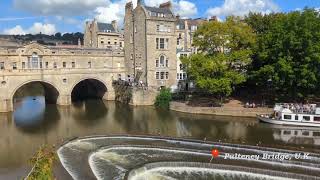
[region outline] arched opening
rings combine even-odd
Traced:
[[[56,104],[59,96],[59,91],[52,85],[48,83],[40,81],[34,81],[25,84],[18,88],[14,93],[12,97],[13,105],[13,109],[14,111],[13,116],[15,124],[23,129],[30,129],[34,130],[43,128],[44,124],[49,124],[59,119],[59,114],[57,110],[53,111],[51,110],[57,106],[53,105],[48,108],[48,104]],[[47,121],[48,118],[46,118],[48,114],[52,114],[49,116],[51,117],[50,121]]]
[[[14,93],[13,98],[13,102],[14,104],[18,102],[24,98],[29,97],[44,97],[45,103],[48,104],[56,104],[59,96],[59,91],[52,85],[46,82],[38,81],[33,81],[20,86]]]
[[[94,79],[87,79],[83,80],[77,84],[75,86],[72,91],[71,96],[73,102],[82,101],[90,99],[102,99],[106,93],[107,92],[107,88],[104,83],[98,80]]]

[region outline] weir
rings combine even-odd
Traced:
[[[63,166],[74,179],[150,179],[154,178],[175,179],[207,179],[205,178],[239,179],[312,179],[317,177],[320,172],[320,155],[311,152],[308,159],[276,160],[274,159],[230,159],[226,158],[226,153],[232,153],[257,155],[270,154],[276,153],[293,155],[297,152],[287,150],[232,144],[200,141],[159,137],[145,136],[100,136],[98,137],[89,137],[76,139],[69,142],[60,147],[58,151],[59,158]],[[212,158],[211,153],[212,148],[216,148],[220,151],[220,155],[216,158]]]

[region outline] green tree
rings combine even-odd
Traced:
[[[164,109],[169,109],[170,103],[170,102],[172,99],[172,95],[169,88],[165,88],[161,89],[160,93],[156,98],[155,103],[154,103],[156,107]]]
[[[195,33],[194,38],[194,45],[199,48],[200,53],[191,56],[187,58],[183,58],[182,61],[187,70],[188,76],[196,82],[197,87],[207,92],[222,98],[231,95],[235,86],[243,83],[246,79],[246,71],[247,67],[251,62],[252,48],[255,44],[255,35],[249,26],[238,18],[230,17],[224,22],[218,22],[216,21],[204,23]]]
[[[254,14],[250,14],[245,21],[258,33],[258,42],[254,53],[253,62],[249,72],[250,76],[249,81],[250,85],[258,85],[258,89],[265,89],[268,81],[272,81],[272,93],[283,99],[289,100],[303,100],[309,96],[319,94],[318,90],[320,87],[320,24],[319,12],[313,9],[305,9],[302,11],[297,11],[286,14],[272,14],[268,15]]]

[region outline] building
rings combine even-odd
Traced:
[[[128,77],[147,86],[159,88],[160,87],[173,87],[176,83],[176,46],[177,46],[175,33],[176,19],[171,9],[172,5],[170,2],[161,4],[159,7],[150,7],[146,6],[139,0],[135,9],[131,1],[127,3],[125,9],[125,23],[124,27],[125,51],[125,55]]]
[[[194,53],[196,52],[196,48],[193,45],[193,38],[194,34],[197,30],[199,26],[208,21],[205,19],[200,18],[194,19],[182,19],[178,16],[177,15],[176,31],[177,45],[177,49],[181,51],[190,51]]]
[[[123,35],[118,28],[117,22],[116,21],[112,21],[112,23],[103,23],[99,22],[98,23],[96,19],[95,20],[86,22],[85,26],[84,41],[84,45],[85,47],[98,48],[117,48],[122,49],[124,46],[124,39]]]

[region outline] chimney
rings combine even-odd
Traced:
[[[111,23],[116,32],[118,32],[118,27],[116,19],[115,21],[114,19]]]
[[[217,16],[213,16],[208,20],[211,21],[217,21]]]
[[[125,6],[125,10],[128,11],[132,11],[133,10],[133,6],[132,1],[128,2],[127,2]]]
[[[171,1],[168,1],[168,2],[160,4],[160,6],[158,7],[163,8],[170,9],[171,10],[172,9],[172,5]]]

